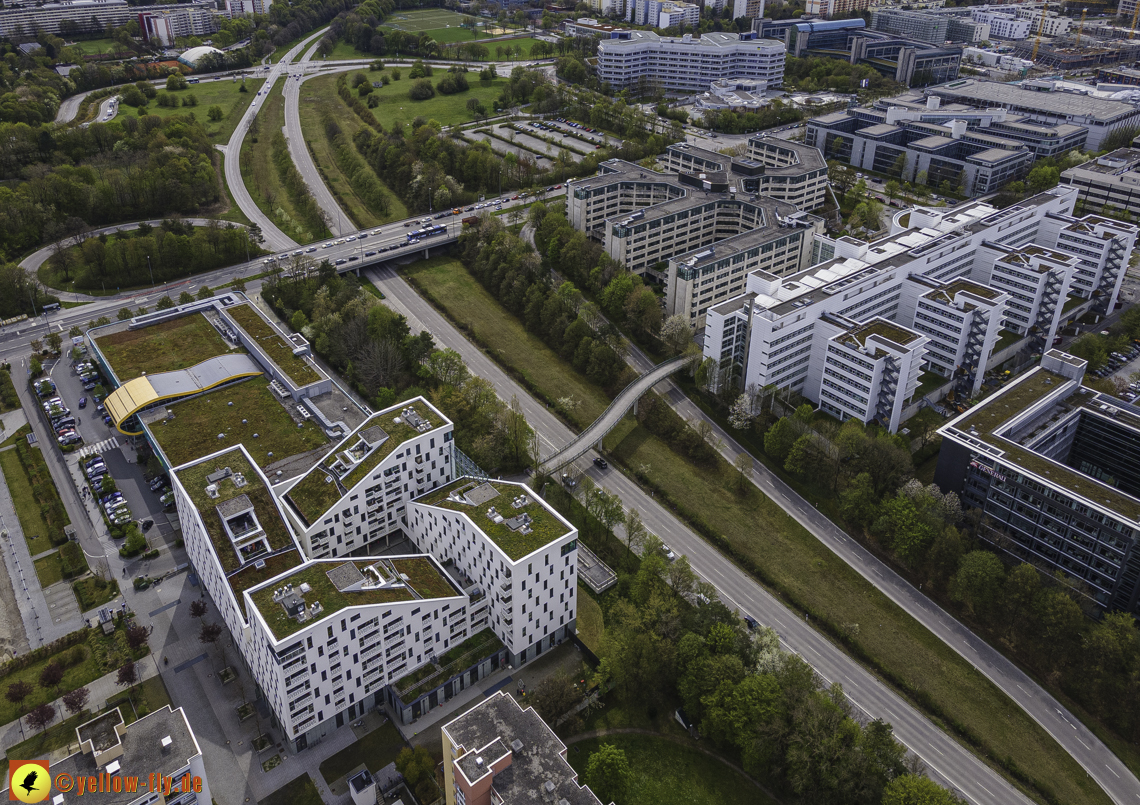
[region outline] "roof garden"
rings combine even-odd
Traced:
[[[264,376],[213,390],[169,407],[170,416],[165,419],[150,420],[149,428],[173,468],[206,454],[241,443],[259,465],[264,467],[288,457],[327,446],[328,440],[318,425],[311,421],[297,423],[269,388]]]
[[[483,659],[501,650],[505,646],[489,627],[488,627],[452,647],[434,662],[423,665],[396,681],[393,685],[403,703],[408,704],[425,695],[457,674],[461,673]]]
[[[1069,381],[1060,375],[1039,368],[1018,382],[1010,385],[971,410],[961,419],[951,423],[956,429],[970,433],[971,428],[977,431],[977,437],[1004,451],[1002,461],[1057,484],[1095,504],[1102,505],[1134,520],[1140,520],[1140,501],[1060,462],[1048,458],[1008,438],[995,434],[1005,423],[1038,402],[1048,394]]]
[[[959,292],[967,292],[985,299],[993,300],[1000,296],[1002,292],[966,279],[958,278],[942,288],[951,298]]]
[[[335,559],[309,562],[285,577],[276,579],[273,584],[253,591],[250,596],[277,640],[283,639],[305,627],[348,607],[436,598],[462,596],[441,571],[426,555],[400,558],[370,558],[361,560]]]
[[[253,562],[248,563],[229,574],[228,581],[237,600],[241,602],[241,594],[244,590],[253,588],[287,571],[304,563],[305,559],[295,547],[284,551],[267,556],[260,557]]]
[[[574,530],[545,507],[534,495],[533,491],[523,485],[461,478],[416,499],[416,503],[462,512],[513,561],[519,560]]]
[[[880,319],[875,319],[869,322],[854,327],[848,334],[848,338],[854,341],[859,348],[865,345],[867,337],[874,335],[882,337],[894,343],[905,346],[920,338],[918,334],[886,320]]]
[[[216,356],[245,351],[242,347],[231,347],[201,313],[194,314],[132,330],[125,329],[97,336],[95,342],[120,381],[125,382],[145,374],[151,374],[188,368]]]
[[[240,449],[236,447],[227,452],[177,471],[177,476],[199,513],[224,571],[228,574],[247,563],[254,563],[264,557],[295,545],[269,490],[261,480],[256,470]],[[246,500],[256,519],[256,526],[260,528],[259,543],[243,553],[233,537],[234,528],[228,528],[224,518],[229,501],[239,501],[233,505],[247,511]],[[222,474],[227,467],[230,471],[229,475]]]
[[[445,423],[422,402],[412,402],[374,415],[366,420],[290,489],[286,496],[309,525],[318,521],[336,502],[361,481],[398,447],[410,439],[439,427]]]
[[[317,382],[322,379],[322,375],[305,359],[293,353],[294,345],[286,339],[258,312],[248,303],[227,308],[225,311],[249,336],[255,340],[265,353],[298,388]]]

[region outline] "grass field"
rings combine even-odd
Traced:
[[[604,632],[604,615],[600,606],[583,585],[579,584],[578,594],[577,625],[577,632],[579,639],[595,653],[599,650],[600,642]]]
[[[151,429],[174,467],[194,458],[242,443],[261,467],[290,456],[325,446],[328,441],[315,423],[307,422],[298,428],[288,413],[268,389],[266,377],[262,376],[202,395],[172,406],[175,418],[156,425]],[[224,434],[224,438],[218,439],[217,434]]]
[[[265,798],[259,801],[258,805],[322,805],[322,800],[320,794],[308,773],[306,773],[291,781]]]
[[[138,330],[126,330],[98,338],[96,343],[122,383],[145,374],[152,374],[188,368],[212,357],[228,354],[233,351],[203,315],[190,315]]]
[[[30,553],[34,556],[49,550],[52,546],[49,536],[49,527],[43,516],[34,495],[30,480],[14,449],[0,453],[0,465],[17,513],[20,524],[28,544]]]
[[[686,746],[661,737],[648,735],[620,734],[584,740],[570,745],[566,758],[580,776],[585,774],[590,755],[602,744],[611,744],[625,753],[632,773],[626,796],[620,800],[623,805],[776,805],[777,801],[768,796],[745,776],[723,762],[706,754],[695,746]]]
[[[113,54],[120,49],[120,45],[112,39],[106,38],[97,39],[77,42],[73,46],[80,49],[84,55],[102,55],[110,53]]]
[[[336,76],[330,75],[306,81],[302,87],[299,112],[303,133],[316,163],[333,195],[358,228],[369,228],[386,222],[407,218],[408,212],[402,201],[386,187],[389,210],[387,216],[369,208],[351,187],[347,178],[337,166],[322,121],[326,112],[336,120],[349,140],[364,125],[342,101],[336,91]]]
[[[490,53],[488,57],[490,61],[517,61],[529,58],[530,50],[537,40],[529,37],[486,43]],[[513,52],[508,49],[515,48]]]
[[[151,100],[146,110],[147,114],[167,118],[175,115],[192,113],[203,126],[214,143],[225,143],[230,139],[237,124],[263,84],[265,79],[246,79],[247,93],[238,92],[242,82],[235,82],[229,79],[205,80],[196,85],[190,85],[187,89],[169,93],[165,88],[159,89],[157,98]],[[171,94],[180,100],[191,94],[197,97],[199,104],[195,107],[165,107],[158,105],[158,97]],[[220,121],[210,121],[207,116],[207,110],[214,105],[220,106],[224,114]],[[134,114],[134,110],[124,106],[120,108],[120,114]]]
[[[415,263],[400,272],[456,321],[460,322],[480,345],[501,363],[508,364],[529,388],[542,390],[550,402],[566,396],[575,397],[580,403],[573,417],[580,427],[595,420],[610,403],[606,395],[564,362],[538,338],[525,330],[519,321],[505,311],[471,275],[459,261],[449,257],[439,257]]]
[[[34,561],[36,573],[40,581],[41,586],[46,588],[52,584],[62,581],[62,563],[60,553],[56,550]]]
[[[279,87],[264,102],[265,106],[254,121],[257,126],[256,142],[252,133],[244,139],[240,155],[242,180],[258,208],[288,235],[301,242],[309,242],[330,234],[327,228],[314,232],[305,226],[293,202],[293,197],[284,184],[272,159],[272,146],[275,133],[284,127],[284,100]]]
[[[319,767],[320,773],[329,786],[363,762],[371,772],[375,773],[394,760],[405,744],[400,734],[391,721],[386,721],[383,725],[369,733],[362,738],[326,759]]]
[[[473,122],[477,119],[465,106],[472,97],[483,103],[490,113],[495,99],[499,96],[507,82],[506,78],[497,78],[488,85],[478,80],[478,72],[467,74],[470,87],[466,92],[449,95],[436,94],[433,98],[421,101],[412,101],[407,94],[413,82],[406,80],[391,83],[386,87],[374,90],[372,94],[380,99],[380,105],[371,110],[387,130],[395,122],[410,123],[417,117],[434,120],[444,126],[449,126]],[[443,70],[436,69],[431,79],[433,85],[438,84],[445,74]]]
[[[465,19],[465,15],[456,12],[435,8],[436,9],[406,10],[394,12],[387,17],[383,28],[394,28],[405,31],[418,33],[447,27],[458,28]]]
[[[90,576],[74,582],[72,586],[77,598],[81,612],[88,612],[115,599],[119,594],[118,583],[114,580],[107,582],[97,577]]]
[[[774,503],[751,486],[747,498],[734,493],[735,472],[722,460],[713,468],[697,468],[678,457],[668,446],[628,418],[606,438],[606,446],[625,467],[648,466],[650,479],[679,508],[728,540],[747,561],[762,569],[770,585],[812,612],[813,620],[859,624],[857,646],[912,691],[921,691],[940,711],[978,736],[997,758],[1010,758],[1019,768],[1066,803],[1108,803],[1104,793],[1042,728],[955,652],[869,584]],[[492,344],[492,355],[548,400],[572,393],[584,401],[574,416],[580,426],[593,420],[605,405],[605,396],[524,329],[520,323],[483,290],[458,261],[439,258],[410,266],[403,273],[454,319],[468,325],[481,341]]]

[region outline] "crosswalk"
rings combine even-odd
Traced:
[[[111,437],[96,444],[84,446],[78,453],[79,460],[81,460],[91,455],[115,449],[120,445],[116,437]]]

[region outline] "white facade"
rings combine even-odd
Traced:
[[[144,12],[175,16],[186,14],[185,21],[171,23],[174,30],[187,30],[191,33],[176,33],[177,36],[200,35],[212,33],[218,29],[214,21],[213,4],[208,2],[188,3],[165,6],[130,6],[126,0],[68,0],[41,4],[9,4],[0,10],[0,36],[30,36],[37,32],[58,34],[64,21],[74,24],[75,31],[101,31],[108,25],[119,27]]]
[[[1064,35],[1070,32],[1074,21],[1069,17],[1062,16],[1049,12],[1045,12],[1041,9],[1036,7],[1015,7],[1012,12],[1019,18],[1029,20],[1031,24],[1031,31],[1034,36],[1039,32],[1044,36],[1053,37]],[[1043,13],[1045,17],[1043,26],[1041,19]]]
[[[768,90],[782,86],[785,60],[785,45],[780,41],[756,38],[751,34],[711,33],[696,38],[688,34],[681,37],[661,37],[652,32],[632,31],[627,38],[602,40],[598,47],[598,76],[616,90],[641,86],[658,88],[666,93],[689,93],[704,90],[714,79],[741,78],[763,80]]]
[[[1028,38],[1033,27],[1030,20],[1017,17],[1011,14],[985,9],[974,8],[971,12],[971,18],[976,22],[987,23],[990,27],[990,36],[997,39],[1010,40],[1019,40]]]
[[[645,25],[656,28],[678,27],[682,25],[693,27],[699,26],[700,16],[700,6],[691,3],[681,2],[673,2],[669,0],[636,0],[634,11],[634,23],[638,25]]]
[[[743,18],[754,19],[758,19],[763,18],[765,10],[766,0],[734,0],[733,11],[733,19],[739,19]]]
[[[896,215],[890,236],[872,243],[815,236],[814,267],[784,278],[759,270],[748,274],[744,294],[707,309],[704,354],[719,365],[716,383],[733,382],[743,388],[771,385],[794,389],[836,415],[875,419],[893,430],[898,426],[897,413],[914,392],[915,365],[959,381],[959,390],[967,396],[978,391],[1002,327],[1034,335],[1045,347],[1055,335],[1067,298],[1096,296],[1110,310],[1118,294],[1122,263],[1136,241],[1137,227],[1092,216],[1071,218],[1076,192],[1057,188],[1002,211],[976,201],[946,210],[916,208]],[[890,367],[866,356],[870,346]]]

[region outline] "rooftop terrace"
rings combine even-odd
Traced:
[[[312,561],[250,593],[251,599],[276,638],[280,640],[347,607],[426,599],[462,596],[430,556],[419,555],[393,558],[337,559]],[[288,605],[305,613],[302,619],[288,611]],[[292,585],[288,593],[281,593],[288,585]]]
[[[482,482],[468,478],[461,478],[418,498],[415,503],[448,509],[463,513],[513,561],[519,560],[574,530],[535,498],[533,491],[522,485],[490,481]]]
[[[422,402],[407,403],[369,417],[290,489],[286,497],[310,526],[319,520],[332,505],[368,475],[385,458],[406,441],[442,426],[444,422]],[[410,410],[415,416],[409,417],[404,413]]]

